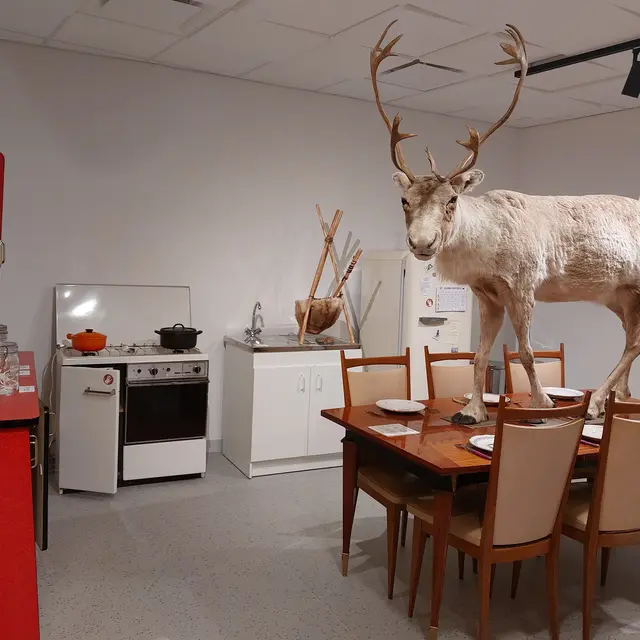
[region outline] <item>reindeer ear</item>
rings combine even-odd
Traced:
[[[405,173],[399,171],[395,173],[394,172],[393,177],[394,182],[401,190],[405,191],[411,186],[411,182]]]
[[[451,181],[451,185],[456,192],[456,193],[461,194],[469,192],[482,182],[484,178],[484,173],[479,170],[470,170],[456,177]]]

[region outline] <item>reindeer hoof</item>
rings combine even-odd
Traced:
[[[452,416],[452,422],[455,424],[470,425],[477,424],[477,420],[472,416],[463,414],[462,412],[458,412]]]

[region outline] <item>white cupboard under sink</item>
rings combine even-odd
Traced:
[[[223,432],[222,453],[248,477],[294,471],[340,466],[342,462],[342,440],[345,430],[319,416],[322,409],[344,406],[339,350],[276,352],[261,352],[240,347],[226,341],[225,348],[222,428]],[[347,357],[361,357],[361,351],[355,347],[346,351]]]

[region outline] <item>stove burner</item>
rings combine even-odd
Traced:
[[[98,352],[96,351],[83,351],[82,354],[84,356],[98,356]]]

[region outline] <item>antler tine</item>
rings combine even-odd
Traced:
[[[432,173],[440,182],[445,182],[446,178],[438,172],[436,163],[434,158],[429,148],[427,146],[425,149],[430,165]]]
[[[396,21],[394,19],[385,29],[370,54],[370,63],[371,77],[376,104],[379,112],[391,136],[390,146],[392,161],[394,165],[399,170],[405,173],[411,182],[416,182],[415,176],[406,163],[400,146],[400,142],[405,139],[415,136],[417,134],[404,134],[399,131],[399,126],[401,118],[397,113],[392,124],[383,107],[380,99],[377,81],[377,73],[380,65],[386,58],[397,55],[392,50],[395,45],[401,39],[402,35],[397,36],[381,48],[381,46],[388,32]]]
[[[528,70],[528,61],[524,39],[520,31],[514,26],[507,23],[507,33],[513,38],[515,45],[508,43],[501,43],[501,49],[509,56],[507,60],[496,62],[497,65],[519,64],[521,73],[512,101],[503,116],[484,133],[480,135],[476,129],[468,127],[469,131],[469,141],[456,141],[470,151],[467,157],[451,172],[447,175],[446,179],[450,180],[476,165],[480,146],[497,130],[506,123],[517,105],[522,87]]]

